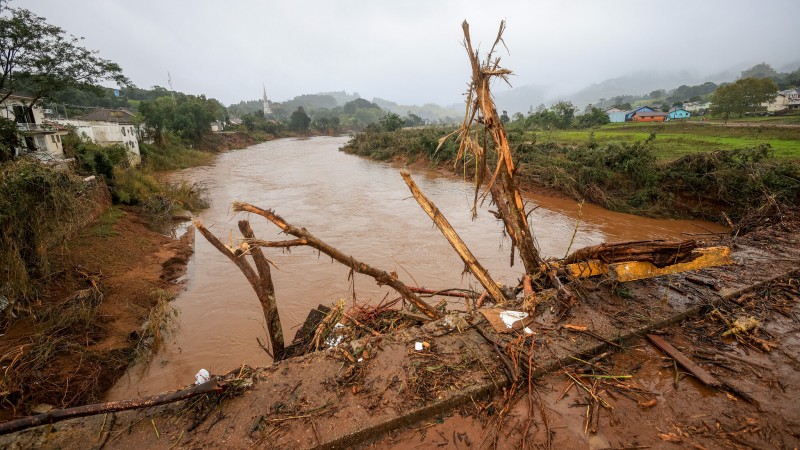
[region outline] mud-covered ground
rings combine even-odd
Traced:
[[[0,444],[16,448],[237,448],[255,446],[271,448],[595,448],[614,449],[673,448],[797,448],[800,444],[800,406],[795,399],[800,383],[800,320],[799,221],[792,220],[774,225],[774,217],[761,216],[740,230],[743,234],[722,240],[733,248],[736,264],[616,286],[596,280],[565,315],[537,314],[534,337],[511,333],[500,345],[481,314],[449,316],[443,320],[359,340],[259,369],[238,368],[222,379],[229,389],[220,395],[207,395],[162,407],[115,413],[68,421],[0,437]],[[720,387],[708,387],[643,337],[624,338],[638,331],[658,334],[719,381]],[[758,326],[728,333],[737,321]],[[523,369],[531,365],[541,377],[529,379]],[[678,317],[673,325],[661,326],[666,317]],[[415,342],[431,344],[417,352]],[[533,347],[533,358],[524,353]]]
[[[557,448],[635,449],[642,448],[767,448],[790,449],[800,447],[800,408],[796,394],[800,388],[800,315],[800,279],[794,278],[765,289],[739,303],[731,302],[720,307],[721,311],[738,316],[750,315],[759,318],[761,335],[766,343],[759,343],[747,338],[719,337],[728,328],[714,312],[662,330],[659,334],[695,362],[734,389],[715,389],[705,386],[645,338],[638,338],[621,350],[588,364],[578,364],[550,374],[534,382],[534,389],[521,393],[509,402],[501,395],[479,400],[455,412],[413,425],[362,447],[379,449],[396,448],[520,448],[524,440],[530,448],[548,448]],[[567,372],[590,388],[591,394],[576,384]],[[598,405],[592,395],[606,402],[608,406]]]
[[[99,400],[103,394],[137,356],[143,357],[153,338],[143,326],[154,312],[169,312],[168,302],[180,288],[180,281],[193,248],[193,232],[176,239],[152,230],[135,209],[112,207],[75,237],[51,253],[52,275],[43,283],[44,289],[38,304],[33,306],[29,318],[15,322],[0,337],[2,400],[1,416],[6,419],[53,407],[60,408]]]
[[[800,447],[800,404],[796,400],[800,387],[800,277],[794,276],[774,282],[705,310],[699,315],[658,331],[659,335],[722,383],[724,388],[709,388],[643,336],[588,361],[578,361],[532,382],[529,390],[525,379],[515,396],[505,391],[488,398],[478,399],[456,411],[417,423],[366,444],[361,448],[519,448],[525,445],[531,448],[591,448],[600,449],[681,448],[765,448],[792,449]],[[750,234],[725,240],[729,245],[771,251],[787,261],[797,261],[800,232],[795,216],[774,227],[775,218],[762,216],[742,224]],[[747,332],[727,333],[739,319],[742,324],[747,318],[755,319],[757,327]]]

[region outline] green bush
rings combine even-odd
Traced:
[[[581,199],[587,199],[610,209],[659,216],[687,215],[717,219],[704,205],[723,206],[732,218],[740,217],[745,211],[766,201],[768,196],[786,204],[800,205],[800,163],[775,159],[769,146],[691,154],[671,162],[658,161],[652,147],[655,136],[640,142],[600,145],[593,143],[582,145],[563,145],[552,142],[523,141],[524,135],[512,131],[509,137],[518,167],[518,175],[522,180],[547,186]],[[384,160],[390,155],[405,154],[411,156],[419,153],[435,163],[454,162],[459,144],[450,138],[437,152],[438,140],[453,129],[432,128],[400,130],[389,133],[372,130],[354,136],[342,151]]]
[[[78,177],[70,173],[53,169],[35,160],[21,159],[0,165],[0,316],[6,316],[15,306],[23,305],[35,295],[33,281],[49,275],[48,250],[55,245],[61,243],[87,221],[94,204],[86,184]]]

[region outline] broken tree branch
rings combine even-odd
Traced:
[[[251,247],[250,251],[256,266],[259,276],[259,280],[263,290],[266,295],[266,302],[262,302],[267,323],[267,328],[273,348],[273,353],[278,360],[284,359],[285,350],[281,324],[277,307],[277,303],[268,260],[263,253],[260,247]],[[238,225],[241,233],[247,239],[253,239],[255,238],[252,228],[247,220],[239,220]]]
[[[243,202],[235,202],[231,205],[233,210],[239,212],[249,212],[262,216],[277,226],[285,233],[296,237],[304,241],[305,245],[313,248],[341,263],[358,273],[370,276],[376,280],[378,284],[390,286],[406,299],[418,308],[427,316],[432,319],[437,319],[441,317],[441,313],[425,302],[407,288],[405,284],[387,272],[370,266],[347,255],[317,238],[305,229],[296,227],[288,223],[282,218],[270,210],[265,210]]]
[[[11,433],[42,425],[55,423],[69,419],[114,412],[151,407],[175,402],[213,392],[221,392],[224,388],[215,378],[205,383],[182,390],[136,399],[93,404],[64,409],[54,410],[41,414],[11,421],[0,424],[0,435]]]
[[[402,170],[400,173],[412,194],[421,207],[433,221],[453,248],[458,254],[474,276],[496,301],[506,301],[507,299],[496,282],[491,277],[487,270],[480,264],[440,211],[422,192],[413,180],[409,172]]]
[[[406,286],[414,293],[431,295],[446,296],[472,299],[477,297],[479,295],[477,293],[470,291],[461,291],[453,289],[434,290],[425,288],[421,288],[412,286]]]
[[[276,306],[274,292],[270,292],[272,284],[271,279],[267,282],[263,281],[245,258],[243,254],[238,256],[230,249],[226,246],[197,219],[193,219],[193,224],[198,231],[221,253],[230,259],[240,270],[246,278],[255,292],[261,304],[265,319],[267,323],[274,355],[276,360],[282,359],[284,355],[284,346],[283,337]],[[277,323],[277,331],[273,336],[273,326]],[[266,274],[269,275],[268,269]]]
[[[505,131],[495,106],[490,90],[491,79],[496,76],[506,80],[511,71],[499,67],[499,58],[492,61],[492,54],[498,43],[502,42],[502,34],[505,28],[505,21],[501,22],[497,38],[483,65],[480,61],[478,53],[472,47],[469,31],[469,24],[464,20],[462,27],[464,34],[464,45],[467,51],[472,70],[472,78],[466,108],[465,121],[460,132],[461,142],[459,150],[459,157],[463,157],[463,150],[470,150],[477,160],[476,183],[476,202],[477,190],[489,173],[486,163],[487,153],[485,144],[481,145],[469,136],[469,129],[474,122],[482,124],[485,134],[491,136],[497,156],[497,165],[488,183],[487,189],[491,194],[514,246],[518,250],[527,274],[539,274],[542,261],[535,244],[524,209],[524,204],[514,179],[515,169],[512,155]],[[494,188],[497,182],[499,189]]]

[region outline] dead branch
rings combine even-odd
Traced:
[[[284,358],[284,342],[273,282],[272,283],[271,273],[268,260],[264,255],[260,247],[252,247],[250,251],[256,266],[263,291],[267,294],[266,302],[262,302],[262,304],[267,322],[267,328],[272,345],[274,355],[280,360]],[[241,233],[247,239],[254,239],[255,237],[251,227],[247,220],[239,220],[238,225]]]
[[[136,399],[93,404],[64,409],[52,410],[45,413],[15,420],[0,424],[0,435],[11,433],[42,425],[55,423],[74,418],[128,410],[146,408],[175,402],[213,392],[220,392],[225,389],[215,378],[205,383],[182,390]]]
[[[505,301],[507,299],[496,282],[491,277],[487,270],[483,268],[437,207],[424,195],[413,180],[409,172],[402,170],[400,173],[415,199],[436,225],[453,248],[458,254],[474,276],[489,293],[494,297],[496,301]]]
[[[271,280],[263,280],[250,265],[243,255],[237,255],[226,246],[197,219],[192,221],[196,229],[219,251],[234,263],[244,275],[255,292],[261,304],[265,319],[267,323],[274,355],[276,360],[281,360],[284,356],[284,342],[276,307],[274,291]],[[259,271],[269,277],[269,268],[260,267],[260,262],[255,262],[259,267]],[[248,223],[247,229],[251,228]]]
[[[419,294],[435,295],[444,296],[464,298],[477,298],[477,293],[471,291],[461,292],[455,289],[451,289],[435,290],[410,286],[406,286],[413,292]]]
[[[376,280],[378,284],[390,286],[406,299],[418,308],[427,316],[432,319],[437,319],[441,317],[440,313],[409,290],[403,282],[387,272],[370,266],[357,260],[351,256],[346,255],[337,249],[318,239],[304,228],[299,228],[289,224],[282,218],[272,211],[262,209],[246,203],[235,202],[231,205],[233,210],[239,212],[249,212],[262,216],[277,226],[285,233],[299,238],[305,245],[313,248],[325,254],[356,272],[370,276]]]
[[[492,60],[492,56],[498,43],[502,43],[502,35],[505,28],[505,21],[501,22],[497,37],[483,64],[480,62],[478,53],[473,50],[469,32],[469,24],[465,21],[462,25],[464,41],[472,69],[472,79],[467,99],[465,118],[459,136],[461,140],[457,160],[464,156],[465,151],[470,151],[475,156],[478,168],[475,175],[476,195],[473,212],[476,208],[478,190],[490,173],[486,164],[487,149],[470,136],[470,127],[475,123],[482,123],[485,134],[491,136],[497,156],[497,164],[488,182],[487,190],[491,193],[493,201],[498,207],[499,212],[514,247],[519,251],[526,273],[535,274],[540,271],[542,261],[535,244],[525,211],[523,201],[514,179],[515,167],[505,131],[493,101],[490,89],[491,78],[496,76],[506,81],[510,71],[499,66],[499,58]]]

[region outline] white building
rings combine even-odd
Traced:
[[[37,102],[33,102],[34,98],[14,94],[10,94],[0,104],[0,117],[13,121],[16,125],[19,139],[21,145],[14,150],[14,157],[29,153],[43,160],[65,160],[62,137],[68,134],[68,130],[54,123],[45,121],[42,106]],[[0,93],[0,98],[5,95]]]
[[[711,102],[687,102],[683,104],[683,109],[690,112],[698,112],[703,110],[707,110],[711,108]]]
[[[108,146],[118,144],[124,146],[128,152],[129,160],[132,165],[138,165],[141,161],[141,155],[139,146],[137,128],[134,122],[134,115],[124,110],[97,109],[77,119],[66,119],[58,120],[58,123],[75,127],[77,135],[83,139],[87,139],[102,146]]]
[[[795,110],[800,109],[800,93],[795,89],[790,90],[786,90],[778,92],[775,98],[772,102],[765,102],[760,105],[766,107],[768,112],[775,112],[790,109]]]

